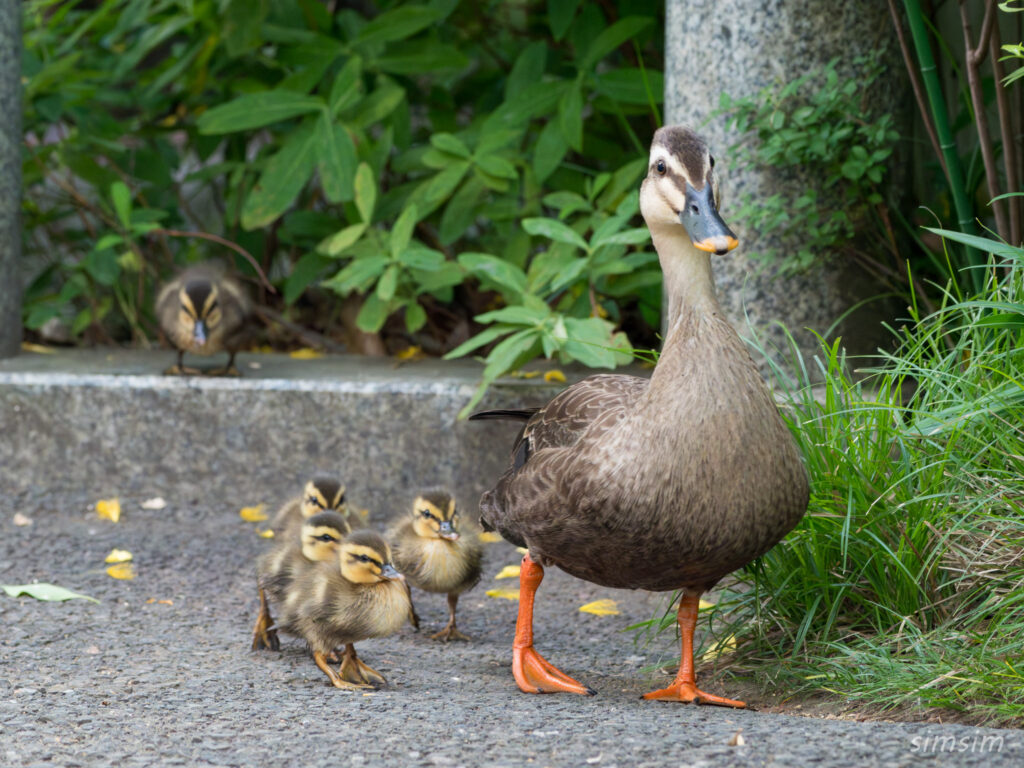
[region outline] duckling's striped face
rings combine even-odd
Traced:
[[[681,126],[666,126],[657,131],[652,142],[648,174],[641,186],[640,205],[645,221],[652,230],[669,231],[683,226],[695,248],[721,255],[739,245],[736,237],[721,218],[718,212],[720,200],[717,176],[714,170],[715,162],[703,140],[689,129]]]
[[[342,576],[350,582],[361,584],[373,584],[402,578],[391,562],[390,548],[381,542],[377,547],[355,541],[346,540],[342,545],[339,555]]]
[[[459,539],[458,526],[458,515],[455,499],[445,494],[419,495],[414,502],[412,512],[414,519],[413,527],[418,535],[425,538],[439,538],[451,541]]]
[[[303,491],[301,506],[301,513],[305,519],[324,511],[335,511],[347,516],[348,512],[345,495],[346,491],[345,486],[335,479],[325,478],[317,478],[308,482]]]
[[[308,523],[303,526],[301,535],[302,543],[302,553],[309,561],[327,561],[336,556],[342,540],[348,530],[339,530],[336,526],[325,524],[321,525]]]
[[[218,328],[222,319],[217,286],[207,280],[194,280],[185,284],[179,292],[179,310],[178,323],[190,334],[192,348],[197,349],[202,348],[207,342],[209,335]]]

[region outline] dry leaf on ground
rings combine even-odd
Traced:
[[[122,563],[132,561],[132,554],[128,551],[115,548],[107,555],[104,562],[110,564]]]
[[[699,601],[699,607],[698,605],[699,610],[705,610],[714,607],[715,604],[701,599]]]
[[[24,585],[0,585],[0,589],[4,590],[9,596],[14,597],[25,595],[43,601],[64,601],[74,599],[84,599],[96,603],[101,602],[96,599],[50,583],[35,583]]]
[[[719,656],[734,651],[736,647],[736,639],[735,635],[730,635],[729,637],[721,641],[714,646],[703,653],[701,659],[705,661],[711,661],[715,659]]]
[[[729,746],[741,746],[745,745],[745,740],[742,734],[742,728],[737,730],[728,743]]]
[[[267,539],[272,538],[276,535],[272,529],[264,529],[262,530],[258,530],[258,534],[261,538],[265,538]]]
[[[118,498],[100,500],[96,503],[95,508],[98,515],[101,519],[107,519],[116,523],[119,521],[121,513],[121,506]]]
[[[14,515],[12,519],[13,524],[20,527],[29,526],[33,524],[32,519],[23,514],[19,512]]]
[[[520,565],[509,565],[502,568],[500,572],[495,577],[495,579],[518,578],[520,574]]]
[[[259,522],[267,520],[268,516],[264,512],[265,504],[260,504],[258,505],[245,507],[240,510],[239,515],[241,518],[247,522]]]
[[[497,599],[506,599],[516,601],[518,601],[520,593],[518,589],[495,589],[486,591],[486,596]]]
[[[289,356],[294,359],[306,360],[311,359],[315,359],[324,357],[324,353],[320,351],[310,348],[300,348],[289,353]]]
[[[548,383],[564,383],[567,381],[566,377],[562,371],[555,369],[548,371],[544,374],[544,381]]]
[[[499,533],[492,531],[479,533],[479,540],[486,543],[493,543],[503,540]]]
[[[133,563],[129,562],[124,562],[109,566],[106,570],[107,574],[113,578],[120,580],[131,580],[135,578],[136,574],[134,568]]]
[[[412,345],[395,353],[394,357],[400,361],[418,360],[426,357],[421,347]]]
[[[166,500],[161,497],[155,497],[141,502],[141,508],[148,510],[159,510],[165,508],[167,504]]]
[[[608,598],[597,600],[580,606],[579,611],[600,616],[609,615],[618,615],[620,612],[617,607],[616,601]]]

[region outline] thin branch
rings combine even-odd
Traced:
[[[1017,171],[1017,155],[1019,148],[1015,139],[1007,89],[1003,82],[1004,72],[1000,58],[1001,42],[998,24],[994,24],[991,30],[990,45],[992,53],[992,63],[1001,136],[1007,189],[1011,191],[1019,191]],[[1022,209],[1024,205],[1022,198],[1008,198],[1009,218],[1009,242],[1013,245],[1020,245],[1022,236]]]
[[[236,243],[216,235],[198,231],[184,231],[158,228],[150,231],[154,234],[176,237],[194,237],[208,240],[225,246],[247,259],[256,271],[264,287],[272,293],[277,294],[275,287],[270,283],[261,267],[250,253]]]
[[[975,66],[979,66],[987,55],[990,36],[996,14],[996,0],[988,0],[988,1],[980,35],[978,47],[973,53],[969,53],[970,63]],[[964,0],[960,0],[962,14],[964,11]]]

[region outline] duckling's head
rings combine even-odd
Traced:
[[[316,477],[308,482],[304,488],[301,504],[301,513],[305,519],[324,511],[334,511],[347,516],[348,512],[345,497],[346,488],[338,479],[330,477]]]
[[[448,492],[441,490],[431,490],[422,492],[417,496],[413,504],[412,513],[414,519],[413,526],[416,534],[424,538],[439,538],[455,542],[459,537],[457,526],[457,520],[458,514],[455,500]]]
[[[349,534],[342,542],[339,556],[342,576],[350,582],[362,584],[374,584],[404,578],[394,567],[391,561],[391,550],[382,536],[372,530],[360,529]]]
[[[719,215],[720,196],[715,164],[706,144],[695,132],[685,126],[664,126],[655,133],[650,150],[649,171],[641,186],[640,205],[644,218],[652,232],[667,233],[683,227],[695,248],[720,255],[736,247],[739,241]]]
[[[207,278],[196,278],[183,284],[179,292],[179,323],[186,331],[193,349],[202,349],[206,344],[210,335],[216,331],[220,325],[223,317],[219,302],[219,291],[216,283]]]
[[[344,538],[350,532],[350,527],[343,516],[334,511],[324,511],[309,517],[303,524],[301,533],[302,553],[309,561],[324,561],[329,560],[336,555]]]

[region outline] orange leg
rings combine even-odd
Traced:
[[[678,610],[678,620],[681,636],[681,661],[679,670],[675,679],[669,687],[647,693],[642,698],[701,704],[708,704],[745,709],[746,705],[743,701],[732,700],[703,692],[696,687],[693,659],[693,636],[698,614],[699,594],[686,591],[681,598]]]
[[[543,568],[526,554],[522,561],[520,576],[520,596],[513,655],[513,673],[520,690],[529,693],[551,693],[561,691],[593,696],[596,692],[566,675],[545,660],[533,647],[533,631],[532,627],[534,595],[543,578]]]

